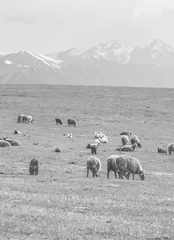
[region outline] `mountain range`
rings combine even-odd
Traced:
[[[5,54],[0,54],[0,84],[59,84],[82,85],[96,85],[129,86],[152,87],[174,87],[173,76],[174,78],[174,48],[163,42],[159,39],[156,39],[148,45],[144,47],[132,47],[116,40],[106,42],[85,50],[81,50],[73,48],[66,51],[56,53],[42,54],[26,51],[22,51],[15,53]]]

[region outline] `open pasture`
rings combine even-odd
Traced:
[[[157,146],[165,146],[174,141],[174,89],[159,89],[115,87],[100,87],[29,85],[18,86],[14,85],[2,85],[0,95],[0,127],[1,137],[7,136],[20,141],[22,145],[18,147],[0,148],[0,240],[12,239],[17,240],[41,240],[45,239],[52,240],[82,240],[125,239],[129,240],[140,239],[174,239],[174,156],[163,154],[157,154]],[[107,179],[106,160],[111,154],[125,154],[121,152],[115,152],[116,147],[121,146],[120,133],[123,129],[131,131],[138,136],[142,144],[142,148],[126,154],[138,158],[146,174],[144,182],[136,174],[134,182],[131,175],[129,180],[114,179],[114,173],[110,171],[110,179]],[[100,131],[107,135],[109,142],[103,146],[99,147],[97,157],[101,160],[102,166],[100,178],[92,178],[92,173],[86,178],[86,161],[91,151],[84,147],[89,143],[94,141],[94,131]],[[36,158],[39,162],[39,173],[36,177],[29,175],[29,163],[32,158]],[[17,123],[17,116],[22,113],[34,116],[34,120],[32,124]],[[78,127],[68,127],[67,118],[76,118]],[[63,126],[55,124],[55,117],[61,118]],[[15,129],[20,131],[22,135],[13,135]],[[57,147],[61,149],[61,153],[52,152]],[[72,138],[66,138],[67,133],[72,133]]]

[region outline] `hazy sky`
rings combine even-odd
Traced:
[[[173,29],[174,17],[174,0],[0,0],[0,53],[6,53],[14,51],[25,50],[33,51],[43,53],[55,52],[75,47],[85,49],[109,40],[119,40],[134,46],[142,46],[148,44],[152,39],[159,38],[174,47],[174,33]]]

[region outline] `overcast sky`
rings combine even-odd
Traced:
[[[76,48],[85,49],[106,41],[113,40],[119,40],[133,46],[142,46],[146,45],[155,38],[159,38],[174,47],[174,33],[173,29],[174,17],[174,0],[0,0],[0,53],[5,53],[22,50],[26,50],[43,53],[47,53],[60,51],[75,47]]]

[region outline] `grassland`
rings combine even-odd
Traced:
[[[0,121],[1,137],[7,136],[18,140],[23,144],[19,147],[0,148],[0,240],[31,240],[41,240],[45,239],[52,240],[83,240],[124,239],[128,240],[141,239],[174,239],[174,156],[162,154],[157,154],[157,146],[165,146],[174,140],[174,89],[113,88],[109,87],[51,86],[28,86],[2,85],[0,93]],[[115,149],[120,145],[120,133],[123,129],[132,130],[141,140],[143,148],[128,154],[137,157],[140,161],[146,173],[146,181],[140,181],[139,176],[135,176],[135,180],[116,180],[111,172],[110,179],[106,179],[106,157],[116,153]],[[85,148],[86,144],[92,142],[95,130],[103,132],[108,136],[109,143],[99,148],[98,155],[102,163],[102,169],[100,178],[86,177],[86,160],[91,152]],[[39,176],[30,176],[28,172],[29,162],[34,157],[39,160]],[[32,115],[35,120],[33,124],[17,124],[17,116],[22,113]],[[67,118],[75,118],[78,124],[76,128],[67,126]],[[54,117],[59,117],[63,122],[63,126],[55,125]],[[23,135],[13,135],[15,129],[21,131]],[[52,151],[58,146],[62,152],[58,154]],[[73,133],[73,138],[69,139],[63,134]]]

